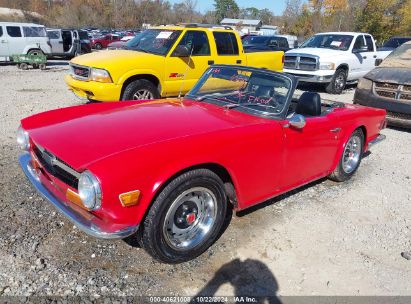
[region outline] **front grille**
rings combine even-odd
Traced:
[[[85,80],[89,79],[90,73],[90,68],[82,66],[71,64],[70,63],[71,75],[75,78],[79,78],[77,79]]]
[[[409,85],[405,85],[389,83],[381,82],[375,82],[375,86],[374,88],[377,95],[382,97],[387,98],[409,102],[411,102],[411,86]]]
[[[284,62],[284,66],[285,68],[294,69],[300,70],[313,71],[318,69],[318,60],[316,57],[312,57],[299,55],[286,55],[285,58]]]
[[[403,119],[411,120],[411,114],[399,113],[395,112],[387,111],[387,117]]]
[[[34,146],[33,150],[38,159],[40,163],[47,172],[60,180],[66,184],[76,189],[77,189],[78,185],[78,178],[60,166],[59,163],[61,163],[66,166],[69,167],[68,165],[58,158],[56,157],[48,151],[41,148],[37,146]],[[72,172],[75,170],[71,168]]]

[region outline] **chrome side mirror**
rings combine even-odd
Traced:
[[[290,126],[297,129],[302,129],[306,125],[306,121],[304,116],[299,114],[294,114],[288,121],[288,126]]]

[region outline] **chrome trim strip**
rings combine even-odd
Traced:
[[[56,156],[48,151],[47,150],[48,154],[52,155],[51,164],[61,168],[62,169],[74,176],[78,179],[80,178],[81,173],[78,172],[68,166],[59,160],[58,160]],[[41,146],[37,144],[35,144],[37,148],[41,151],[42,155],[43,153],[44,155],[46,150]]]
[[[82,231],[94,237],[104,239],[120,239],[129,236],[138,230],[139,225],[131,226],[122,226],[118,225],[120,228],[115,230],[107,228],[113,228],[113,225],[109,225],[102,220],[94,216],[92,219],[88,219],[83,215],[77,211],[71,206],[60,200],[43,185],[35,171],[31,165],[31,154],[24,152],[19,155],[19,162],[23,171],[29,180],[40,194],[57,208],[57,210],[75,224]]]
[[[369,142],[368,146],[369,148],[376,145],[377,144],[382,141],[386,139],[386,136],[382,134],[379,134],[375,139]]]

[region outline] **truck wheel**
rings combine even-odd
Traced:
[[[102,49],[102,45],[100,43],[96,43],[95,45],[95,49],[97,50],[101,50]]]
[[[364,142],[364,135],[361,129],[356,129],[351,135],[345,144],[345,146],[340,160],[336,168],[329,176],[330,179],[339,182],[345,181],[352,177],[360,165],[363,152]]]
[[[41,63],[40,65],[39,63],[39,67],[41,70],[45,70],[46,68],[46,64],[45,63]]]
[[[225,219],[227,207],[226,195],[222,180],[213,172],[207,169],[197,169],[185,173],[172,180],[160,193],[149,210],[142,227],[140,244],[153,258],[166,263],[179,263],[188,261],[198,256],[208,249],[218,238]]]
[[[140,79],[132,82],[127,85],[122,95],[121,100],[145,100],[156,99],[161,97],[156,87],[151,81],[144,79]]]
[[[27,70],[28,68],[28,64],[23,62],[24,63],[20,63],[20,68],[23,70]]]
[[[326,92],[332,94],[341,94],[343,91],[345,87],[347,79],[347,73],[345,69],[339,68],[335,73],[331,81],[326,87]]]

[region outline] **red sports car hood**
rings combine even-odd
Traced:
[[[84,169],[90,164],[109,156],[128,150],[172,139],[247,125],[261,123],[262,119],[233,110],[225,110],[218,106],[202,102],[187,100],[168,99],[149,102],[124,102],[83,105],[41,113],[22,120],[22,126],[29,134],[34,143],[40,145],[77,170]]]

